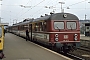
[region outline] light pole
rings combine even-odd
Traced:
[[[65,2],[59,2],[61,5],[61,11],[63,14],[64,10],[62,6],[62,4],[65,4]]]
[[[87,15],[85,13],[85,21],[87,19]],[[85,9],[86,11],[86,7],[85,5]],[[89,1],[88,3],[90,3]]]

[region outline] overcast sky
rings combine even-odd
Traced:
[[[11,23],[9,25],[13,24],[14,22],[15,24],[17,19],[17,22],[23,21],[24,19],[29,18],[37,18],[41,16],[41,15],[45,16],[43,15],[48,14],[54,10],[56,14],[57,13],[60,13],[61,11],[61,4],[58,2],[62,2],[66,3],[62,5],[62,6],[64,10],[64,12],[69,13],[75,14],[75,15],[79,17],[77,18],[84,20],[85,18],[85,13],[87,15],[86,18],[89,19],[90,19],[90,3],[87,2],[90,2],[90,0],[3,0],[1,1],[0,2],[0,16],[2,19],[0,20],[4,23]],[[22,7],[21,6],[21,5],[26,6],[26,8]],[[50,7],[52,8],[45,8],[45,6]],[[70,9],[67,9],[68,6]],[[52,5],[53,7],[54,8],[51,7]]]

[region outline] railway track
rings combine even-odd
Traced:
[[[71,54],[81,57],[80,59],[82,60],[90,60],[90,50],[85,48],[79,47],[78,49],[73,52],[70,52]],[[81,58],[82,58],[83,59],[81,59]]]
[[[84,60],[86,59],[82,58],[70,53],[67,53],[68,56],[73,57],[74,60]]]
[[[62,51],[60,52],[56,50],[46,46],[37,42],[33,42],[39,45],[49,49],[53,51],[63,55],[68,57],[74,60],[87,60],[83,58],[74,54],[70,53],[66,53]]]
[[[90,52],[90,49],[86,47],[79,47],[78,49]]]

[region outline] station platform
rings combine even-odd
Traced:
[[[55,52],[43,47],[29,41],[24,41],[26,40],[22,38],[17,36],[10,33],[6,33],[5,35],[4,48],[4,53],[6,58],[2,59],[5,60],[73,60],[69,58]]]
[[[90,40],[90,36],[85,36],[84,34],[80,34],[80,40]]]

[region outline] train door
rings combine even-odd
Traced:
[[[32,28],[32,24],[28,24],[28,28],[30,33],[30,39],[32,42],[32,35],[33,31]]]

